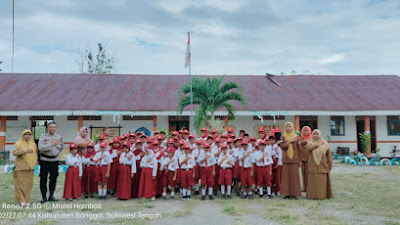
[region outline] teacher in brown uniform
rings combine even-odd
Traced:
[[[306,199],[328,199],[333,197],[332,189],[330,179],[330,172],[332,168],[332,164],[333,160],[329,145],[322,137],[321,132],[316,128],[312,133],[312,140],[307,143],[306,148],[310,153],[308,163],[308,178],[306,194]]]
[[[301,161],[301,168],[303,183],[303,187],[302,191],[305,192],[307,189],[308,169],[308,163],[309,153],[305,146],[310,139],[311,141],[312,132],[311,128],[308,126],[304,126],[301,130],[301,137],[299,140],[300,159]]]
[[[284,125],[284,133],[281,138],[280,146],[282,150],[282,158],[283,162],[281,178],[281,195],[286,199],[292,198],[296,199],[301,196],[301,192],[299,174],[299,147],[298,141],[300,137],[294,133],[294,125],[290,122],[286,122]]]

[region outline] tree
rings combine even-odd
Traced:
[[[94,53],[90,49],[83,52],[81,51],[77,51],[78,56],[75,60],[78,66],[78,68],[79,72],[84,73],[111,73],[113,68],[114,68],[113,63],[114,65],[114,59],[111,55],[111,57],[107,57],[106,55],[106,51],[102,44],[98,42],[98,51],[96,55],[94,55]]]
[[[193,105],[197,105],[196,114],[194,120],[194,126],[198,129],[204,125],[208,127],[215,124],[215,111],[221,108],[225,108],[228,113],[228,120],[234,119],[234,107],[231,103],[231,101],[239,101],[243,107],[246,105],[246,97],[242,94],[243,90],[241,86],[235,82],[229,82],[223,83],[224,76],[220,76],[212,78],[208,77],[204,79],[197,78],[193,78],[192,81]],[[185,107],[191,104],[190,83],[188,83],[181,87],[179,93],[178,111],[181,115]]]

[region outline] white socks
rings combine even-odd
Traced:
[[[166,192],[164,192],[163,191],[162,196],[166,196]]]
[[[202,196],[205,196],[206,194],[206,189],[202,189]]]
[[[269,197],[271,194],[271,187],[267,187],[267,192]]]
[[[191,194],[191,190],[189,189],[187,189],[187,196],[190,196]]]
[[[259,195],[263,196],[261,195],[263,195],[263,188],[261,187],[259,187]]]
[[[98,195],[101,196],[106,196],[107,192],[107,189],[102,189],[98,188]]]
[[[224,195],[225,193],[225,185],[221,185],[221,194]]]
[[[231,188],[232,188],[229,184],[227,187],[227,194],[228,196],[231,195]]]
[[[174,196],[174,191],[171,191],[171,196]]]
[[[209,195],[213,195],[213,188],[211,187],[208,188],[208,193]]]
[[[106,196],[107,192],[107,189],[103,189],[103,196]]]
[[[199,185],[197,184],[195,184],[195,190],[198,191],[199,191]]]

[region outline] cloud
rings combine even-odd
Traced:
[[[342,54],[334,54],[336,55],[332,55],[327,57],[320,60],[319,59],[319,63],[332,63],[337,62],[344,59],[344,55]]]

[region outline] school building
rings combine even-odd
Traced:
[[[187,107],[181,116],[176,113],[180,87],[188,82],[189,75],[149,75],[107,74],[20,74],[0,73],[0,80],[0,147],[1,151],[12,151],[23,129],[31,129],[36,140],[46,131],[45,126],[50,121],[54,121],[58,124],[57,132],[63,136],[66,144],[72,143],[77,135],[77,130],[83,126],[88,127],[91,138],[102,131],[102,127],[111,127],[114,135],[140,131],[150,134],[156,130],[168,131],[189,128],[190,107]],[[234,127],[237,136],[239,129],[244,129],[251,135],[257,136],[257,131],[260,126],[268,128],[279,127],[283,130],[283,124],[287,121],[293,122],[298,132],[304,125],[320,129],[325,139],[329,141],[332,151],[336,152],[337,147],[348,147],[351,152],[360,148],[359,133],[368,132],[372,135],[371,149],[373,154],[378,148],[381,155],[388,155],[394,145],[400,145],[400,77],[396,75],[357,76],[353,75],[226,75],[224,80],[238,82],[243,88],[243,93],[247,98],[247,105],[243,107],[236,103],[236,120],[227,121],[227,111],[217,111],[216,116],[226,126]]]

